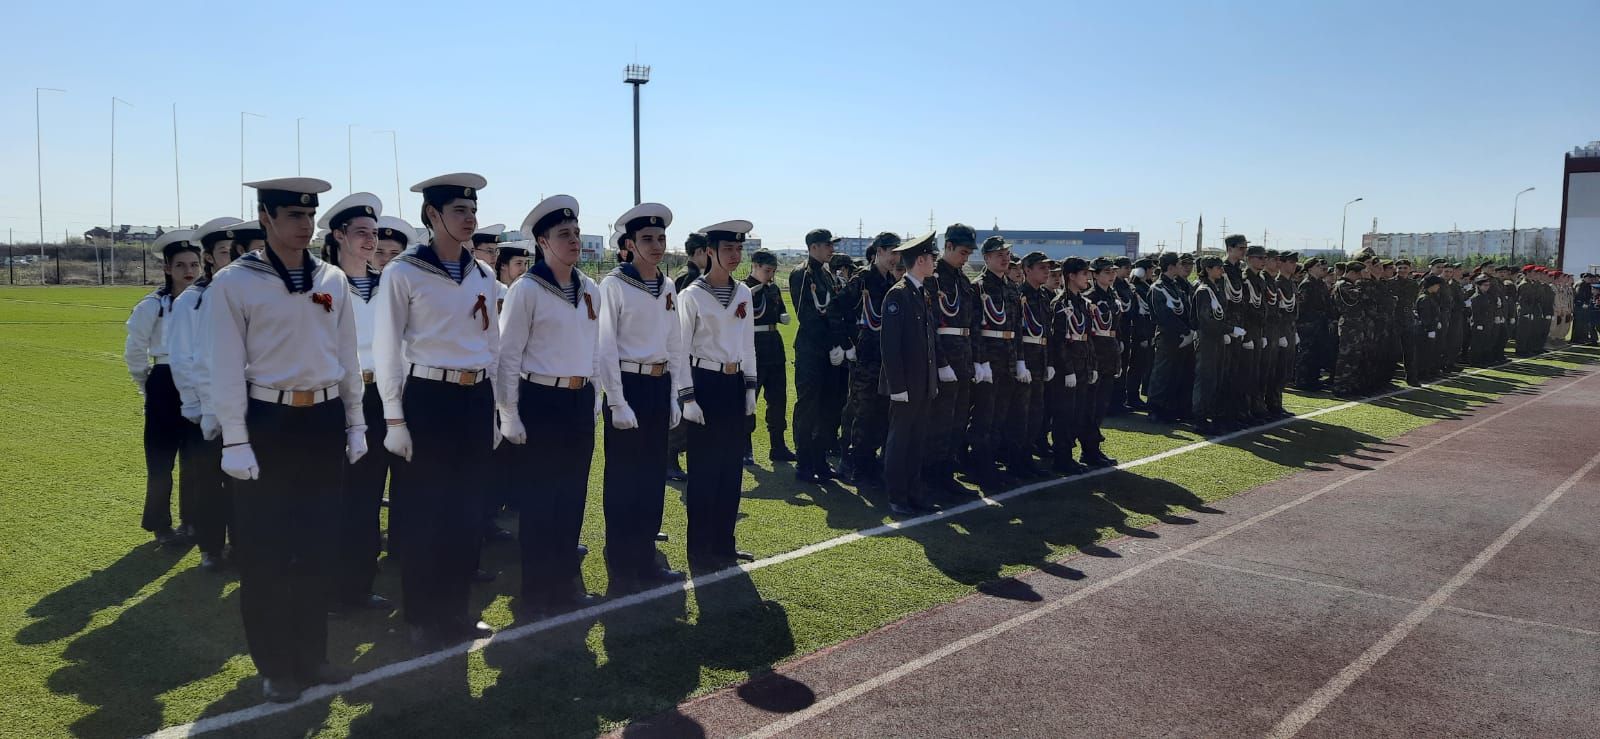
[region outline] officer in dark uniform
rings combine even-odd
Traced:
[[[973,350],[973,340],[979,312],[976,288],[964,272],[965,265],[976,247],[975,229],[958,222],[946,228],[942,255],[929,282],[929,292],[934,300],[939,388],[929,423],[929,450],[925,478],[935,487],[957,495],[966,495],[969,491],[954,480],[957,459],[965,456],[967,427],[971,402],[972,387],[976,380]]]
[[[982,251],[986,269],[977,282],[979,322],[979,336],[974,342],[974,365],[977,380],[973,392],[973,407],[969,437],[969,474],[980,483],[1001,483],[994,466],[1006,441],[1007,427],[1014,421],[1016,384],[1031,382],[1031,375],[1018,356],[1020,296],[1005,277],[1010,265],[1010,245],[1000,236],[991,236],[983,243]],[[1013,469],[1012,474],[1022,473],[1023,469]]]
[[[841,293],[840,304],[854,316],[857,329],[854,347],[846,354],[849,365],[849,391],[845,414],[849,453],[841,460],[840,474],[847,480],[858,484],[877,480],[877,450],[884,444],[889,401],[879,392],[881,355],[879,341],[882,324],[883,297],[895,282],[893,272],[900,255],[894,251],[902,242],[894,233],[885,232],[877,235],[867,251],[868,266],[854,276]]]
[[[841,322],[830,320],[829,313],[841,289],[830,267],[836,240],[827,229],[816,229],[805,235],[808,257],[803,267],[789,274],[790,299],[800,323],[795,342],[795,382],[797,395],[794,413],[794,428],[797,456],[796,479],[803,482],[818,482],[837,476],[826,460],[826,450],[839,425],[845,393],[839,373],[852,342]]]
[[[1126,370],[1132,366],[1132,352],[1134,344],[1131,340],[1135,293],[1130,279],[1132,260],[1126,257],[1118,257],[1113,260],[1116,275],[1111,286],[1117,296],[1121,319],[1116,328],[1120,349],[1119,366]],[[1111,416],[1121,415],[1128,410],[1127,394],[1128,374],[1125,370],[1112,380],[1110,387],[1111,395],[1107,413]]]
[[[1094,376],[1094,356],[1090,341],[1093,310],[1084,295],[1090,286],[1089,264],[1080,258],[1070,257],[1061,262],[1063,289],[1052,304],[1049,346],[1056,379],[1050,382],[1054,471],[1066,475],[1082,472],[1085,468],[1072,457],[1075,445],[1081,442],[1086,453],[1092,443],[1086,435],[1091,415],[1090,379]]]
[[[883,320],[879,338],[882,359],[878,390],[889,399],[889,429],[884,451],[885,480],[892,514],[901,517],[936,511],[938,506],[929,502],[921,487],[920,472],[924,467],[925,435],[935,433],[927,423],[939,386],[936,364],[934,300],[926,284],[936,269],[933,232],[900,245],[894,251],[906,268],[905,275],[886,292],[883,303]]]
[[[1046,404],[1046,388],[1058,372],[1051,362],[1049,347],[1052,295],[1045,286],[1051,271],[1051,262],[1043,252],[1035,251],[1022,258],[1023,281],[1019,288],[1020,296],[1019,329],[1020,333],[1019,356],[1033,381],[1019,385],[1017,412],[1011,420],[1010,428],[1023,431],[1007,445],[1008,469],[1031,476],[1037,475],[1039,471],[1032,458],[1036,440],[1041,438],[1049,410]]]
[[[1079,461],[1090,467],[1112,467],[1118,462],[1103,453],[1101,446],[1104,440],[1101,427],[1111,400],[1112,382],[1122,371],[1120,346],[1117,328],[1121,323],[1120,303],[1113,287],[1116,267],[1110,259],[1098,258],[1089,265],[1094,275],[1094,285],[1086,296],[1090,309],[1090,343],[1094,358],[1094,363],[1090,373],[1088,390],[1090,413],[1087,425],[1079,436],[1084,449]]]
[[[1205,436],[1220,433],[1223,429],[1219,422],[1227,412],[1224,405],[1227,400],[1223,386],[1229,347],[1239,340],[1227,312],[1225,264],[1217,257],[1206,256],[1198,260],[1200,273],[1193,297],[1196,360],[1192,396],[1192,413],[1199,432]]]
[[[772,252],[762,249],[751,255],[752,270],[744,282],[751,292],[758,374],[758,393],[766,397],[765,423],[770,439],[769,456],[773,462],[795,461],[795,455],[786,445],[784,435],[787,425],[787,359],[782,337],[778,330],[779,324],[786,325],[791,321],[782,296],[782,289],[774,282],[778,259]],[[750,447],[747,441],[744,464],[754,464]],[[750,432],[755,431],[755,416],[749,416],[747,425]]]
[[[1155,328],[1149,396],[1150,413],[1155,420],[1174,423],[1190,415],[1195,356],[1192,301],[1189,283],[1182,273],[1179,254],[1167,252],[1160,255],[1156,262],[1162,273],[1145,294]]]
[[[1135,410],[1146,410],[1149,406],[1141,396],[1148,395],[1153,367],[1154,345],[1156,326],[1150,292],[1156,275],[1152,274],[1157,262],[1149,258],[1141,258],[1133,263],[1133,269],[1127,282],[1131,286],[1133,297],[1129,303],[1126,323],[1128,334],[1127,364],[1125,389],[1126,407]]]
[[[674,279],[675,294],[680,294],[706,271],[709,261],[709,256],[705,234],[692,233],[686,238],[685,245],[687,263],[684,272]],[[680,456],[687,450],[687,427],[681,423],[669,429],[668,436],[669,444],[667,478],[673,481],[684,481],[688,477],[678,461]]]
[[[1223,263],[1223,278],[1214,284],[1220,294],[1228,322],[1230,339],[1226,346],[1221,364],[1218,385],[1223,396],[1217,400],[1213,409],[1217,423],[1243,428],[1249,409],[1247,388],[1253,385],[1255,364],[1253,360],[1253,343],[1245,342],[1248,332],[1246,326],[1251,320],[1252,307],[1247,297],[1249,289],[1245,277],[1248,267],[1244,259],[1249,245],[1247,238],[1239,233],[1225,238],[1226,257]]]
[[[1249,349],[1246,358],[1250,365],[1247,383],[1242,387],[1246,404],[1241,410],[1241,418],[1246,423],[1267,418],[1266,387],[1269,379],[1270,354],[1267,350],[1267,317],[1269,309],[1276,308],[1267,304],[1267,278],[1264,271],[1268,251],[1262,246],[1248,246],[1246,252],[1244,311],[1246,336],[1244,340]]]
[[[1333,318],[1329,287],[1325,279],[1327,267],[1322,258],[1313,258],[1306,263],[1306,268],[1296,287],[1296,333],[1299,343],[1296,349],[1295,388],[1305,391],[1316,391],[1323,387],[1322,375],[1330,366],[1331,348],[1337,348],[1331,326]]]

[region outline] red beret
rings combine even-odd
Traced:
[[[1537,269],[1536,265],[1529,264],[1524,266],[1521,270],[1524,273],[1531,273]]]

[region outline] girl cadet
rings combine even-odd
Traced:
[[[511,285],[500,321],[501,343],[495,392],[504,440],[520,446],[519,476],[524,487],[520,503],[523,613],[540,615],[580,606],[591,600],[580,584],[578,546],[594,444],[594,423],[600,404],[594,384],[598,371],[597,336],[603,303],[598,285],[576,268],[580,255],[579,203],[568,195],[554,195],[539,202],[522,222],[521,233],[532,238],[545,257]]]
[[[329,229],[321,258],[344,273],[350,285],[349,305],[356,325],[356,350],[363,381],[363,403],[368,448],[381,446],[384,429],[381,400],[375,384],[373,342],[375,325],[374,298],[380,282],[380,273],[370,266],[378,240],[382,203],[373,193],[361,192],[343,198],[326,211],[317,225]],[[346,468],[339,531],[340,552],[332,610],[338,612],[351,608],[387,610],[393,607],[389,599],[373,592],[381,543],[380,506],[393,458],[385,453],[370,453]]]
[[[715,567],[741,559],[752,560],[754,555],[735,548],[734,530],[738,512],[743,471],[741,460],[747,432],[745,416],[755,414],[757,373],[750,290],[730,275],[739,263],[746,235],[753,227],[748,220],[721,222],[704,229],[710,252],[709,271],[695,280],[681,295],[678,313],[690,374],[672,379],[684,406],[681,417],[688,422],[689,481],[686,497],[688,517],[688,554],[695,567]]]
[[[191,525],[190,502],[185,494],[189,485],[186,480],[180,495],[179,509],[184,531],[174,532],[171,515],[172,475],[178,453],[186,434],[181,400],[169,364],[165,325],[175,300],[201,275],[200,248],[189,241],[194,232],[186,229],[166,232],[153,245],[163,256],[164,286],[140,299],[126,323],[127,333],[124,356],[128,370],[144,399],[144,447],[147,472],[146,490],[141,527],[153,535],[159,545],[183,545],[189,542]],[[184,474],[193,472],[185,465]]]
[[[331,188],[325,181],[298,177],[247,183],[258,191],[258,213],[268,246],[244,256],[218,275],[204,296],[213,346],[212,385],[223,442],[221,469],[235,479],[235,548],[240,575],[240,604],[249,652],[264,680],[263,691],[269,702],[293,702],[306,685],[342,682],[347,676],[326,662],[327,608],[338,547],[338,520],[344,467],[367,452],[353,313],[346,276],[308,254],[319,193]]]
[[[210,220],[196,229],[190,240],[201,248],[204,275],[174,300],[166,328],[171,372],[182,402],[182,414],[186,421],[184,446],[180,454],[186,486],[183,494],[190,497],[194,537],[200,552],[200,565],[203,570],[215,572],[222,567],[229,515],[228,490],[220,466],[221,449],[214,416],[211,416],[209,439],[201,424],[204,417],[199,392],[202,354],[208,369],[211,346],[209,333],[199,333],[203,295],[217,271],[227,267],[238,254],[234,250],[233,229],[242,222],[230,216]]]
[[[424,648],[489,635],[489,626],[468,615],[470,582],[476,568],[483,491],[488,487],[489,458],[493,448],[494,394],[489,383],[495,373],[499,334],[493,274],[470,255],[471,238],[475,229],[478,192],[487,182],[480,174],[460,173],[437,176],[410,188],[423,194],[422,218],[433,235],[430,243],[414,245],[385,267],[376,300],[374,344],[375,374],[383,404],[386,427],[385,448],[402,459],[393,469],[397,490],[392,506],[401,523],[403,610],[413,643]]]
[[[624,592],[682,579],[684,573],[662,567],[657,561],[656,541],[663,515],[665,467],[668,461],[668,431],[681,420],[672,387],[673,379],[687,374],[678,319],[676,290],[659,267],[666,250],[666,230],[672,219],[671,210],[657,202],[637,205],[616,221],[620,264],[601,281],[602,305],[599,329],[600,383],[605,392],[605,451],[604,502],[606,541],[605,556],[613,592]]]
[[[378,220],[378,240],[372,256],[372,268],[381,272],[390,262],[407,248],[416,240],[413,228],[402,219],[392,216],[380,216]]]

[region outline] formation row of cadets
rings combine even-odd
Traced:
[[[607,562],[615,589],[677,581],[683,574],[663,566],[654,546],[661,516],[667,429],[689,420],[689,551],[692,563],[713,567],[751,556],[734,547],[745,424],[755,407],[756,365],[751,292],[732,278],[751,224],[733,220],[702,229],[711,253],[707,271],[679,293],[659,270],[672,213],[658,204],[639,205],[617,222],[614,239],[627,257],[599,286],[579,271],[578,202],[565,195],[542,200],[521,224],[543,257],[499,296],[494,275],[472,255],[477,193],[487,183],[478,175],[456,173],[417,184],[432,241],[411,244],[380,272],[367,266],[379,245],[410,235],[369,193],[352,194],[328,211],[320,224],[331,231],[326,263],[307,254],[324,181],[294,177],[246,184],[258,190],[258,223],[236,224],[219,219],[194,234],[173,233],[161,247],[174,281],[138,306],[130,323],[130,367],[149,395],[170,396],[160,326],[203,259],[216,274],[186,320],[185,354],[195,358],[197,434],[216,454],[185,461],[185,470],[221,469],[233,484],[194,487],[197,506],[232,500],[233,515],[193,513],[211,567],[221,562],[220,529],[231,525],[247,639],[270,701],[294,700],[304,686],[344,679],[324,658],[329,604],[383,605],[371,592],[379,539],[377,512],[386,471],[393,479],[391,535],[399,540],[404,616],[416,644],[430,646],[488,634],[488,627],[468,614],[467,596],[482,528],[483,491],[495,488],[490,457],[503,439],[511,444],[505,462],[522,493],[524,581],[518,612],[537,615],[586,603],[578,576],[578,544],[596,417],[605,406],[608,469],[606,474]],[[152,470],[160,470],[166,443],[187,433],[151,411]],[[166,510],[154,480],[149,510]],[[145,524],[171,540],[164,524],[151,515]],[[379,440],[390,455],[367,452]]]

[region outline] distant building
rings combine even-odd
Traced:
[[[1511,231],[1507,229],[1496,230],[1432,232],[1428,233],[1363,233],[1361,246],[1381,257],[1392,258],[1403,256],[1416,260],[1440,257],[1455,261],[1475,256],[1482,256],[1499,260],[1513,259]],[[1555,255],[1560,237],[1560,228],[1528,228],[1517,230],[1515,256],[1517,260],[1542,261]]]
[[[840,239],[835,246],[835,253],[845,254],[855,258],[863,258],[867,247],[871,245],[873,239],[860,237],[846,237]]]
[[[1019,258],[1031,251],[1043,251],[1049,258],[1058,260],[1073,256],[1088,259],[1101,256],[1117,256],[1138,257],[1140,250],[1140,234],[1136,231],[1123,231],[1119,229],[1087,229],[1075,231],[1029,230],[977,230],[977,240],[980,245],[990,236],[1001,235],[1011,244],[1013,255]]]
[[[1585,146],[1577,147],[1563,159],[1562,227],[1558,251],[1557,267],[1565,271],[1577,273],[1600,271],[1600,141],[1593,141]]]

